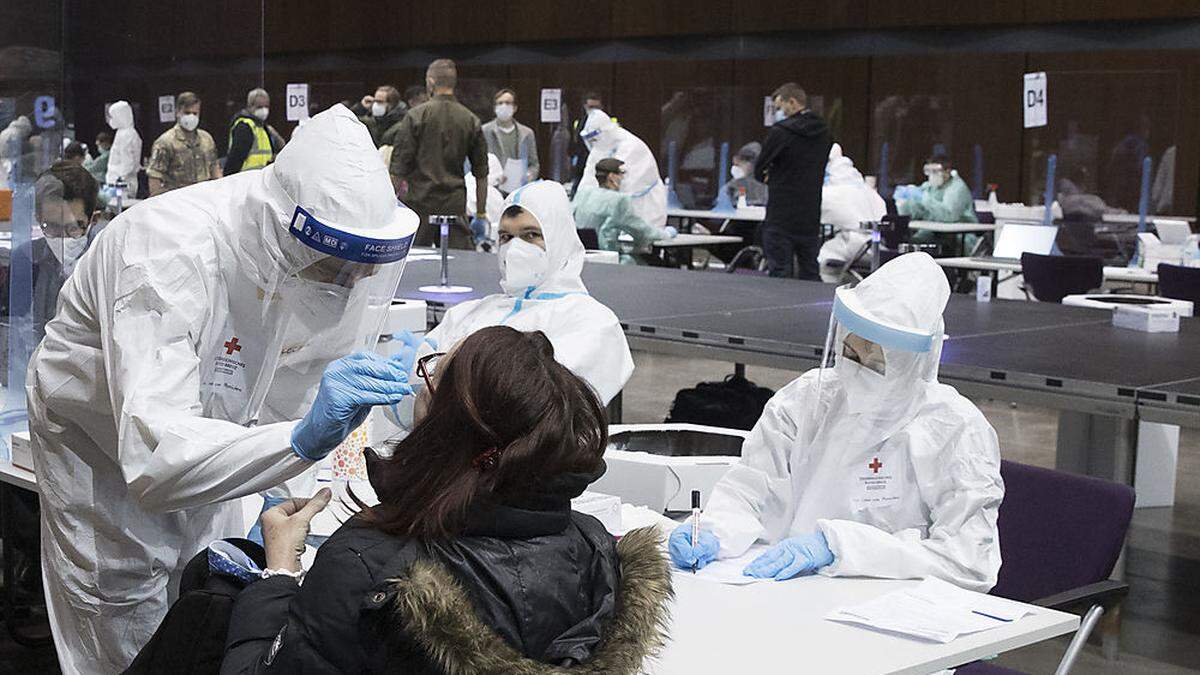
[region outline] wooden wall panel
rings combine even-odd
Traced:
[[[582,98],[586,92],[598,92],[606,104],[612,101],[613,83],[613,65],[609,63],[578,63],[558,61],[544,64],[526,64],[510,66],[508,85],[518,93],[519,105],[516,117],[522,123],[534,129],[537,137],[542,176],[551,178],[556,176],[566,177],[569,165],[566,154],[570,147],[559,149],[552,142],[553,134],[561,128],[568,134],[582,107]],[[558,88],[563,90],[564,124],[540,123],[540,92],[541,88]],[[563,144],[569,146],[564,139]]]
[[[402,3],[410,8],[410,33],[412,44],[421,45],[451,45],[496,43],[505,41],[504,34],[507,18],[510,14],[510,7],[520,15],[521,9],[520,0],[491,0],[485,3],[474,0],[438,0],[432,3]]]
[[[733,31],[739,33],[809,30],[823,30],[861,27],[867,25],[867,10],[868,0],[830,0],[806,2],[781,3],[776,0],[742,0],[736,4],[733,13]]]
[[[603,40],[612,36],[612,0],[588,0],[584,2],[573,2],[561,0],[518,0],[517,11],[507,13],[507,29],[503,37],[508,42],[576,39]]]
[[[853,160],[863,173],[874,173],[867,164],[868,126],[868,87],[869,61],[864,58],[794,58],[741,61],[735,63],[735,79],[738,93],[735,104],[734,129],[731,139],[735,150],[746,142],[764,139],[768,130],[764,123],[763,110],[764,97],[770,96],[777,87],[791,80],[801,85],[810,97],[810,106],[830,123],[832,139],[841,144],[845,155]]]
[[[614,37],[637,37],[700,34],[723,34],[732,32],[735,8],[734,0],[657,0],[653,2],[642,0],[612,0],[612,28]]]
[[[1192,0],[1140,0],[1136,2],[1128,2],[1124,0],[1025,0],[1025,19],[1031,23],[1038,23],[1072,21],[1102,21],[1148,19],[1162,19],[1200,16],[1200,4]]]
[[[1017,0],[973,0],[966,4],[958,0],[908,0],[901,2],[894,0],[868,0],[868,22],[870,27],[880,28],[939,26],[977,26],[1021,23],[1024,19],[1024,4]]]
[[[1151,212],[1190,215],[1196,210],[1198,172],[1197,159],[1200,155],[1200,122],[1195,111],[1200,104],[1200,52],[1173,52],[1168,60],[1161,53],[1133,52],[1030,54],[1027,68],[1047,72],[1048,126],[1026,131],[1022,156],[1026,176],[1024,197],[1040,196],[1044,189],[1045,159],[1051,152],[1058,155],[1056,177],[1070,179],[1090,194],[1097,194],[1110,205],[1136,212],[1140,192],[1140,156],[1151,156],[1154,176],[1173,164],[1174,179],[1152,189]]]
[[[974,147],[979,144],[984,158],[984,182],[1000,183],[1002,199],[1013,199],[1020,185],[1020,160],[1015,150],[1020,144],[1023,124],[1020,103],[1025,58],[1021,54],[935,56],[876,57],[871,61],[871,121],[870,162],[871,174],[878,171],[883,143],[888,142],[889,184],[918,183],[924,181],[921,166],[937,146],[944,149],[964,180],[974,187]]]

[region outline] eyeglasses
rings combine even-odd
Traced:
[[[417,360],[415,369],[418,376],[423,379],[431,394],[434,388],[432,378],[436,370],[437,364],[440,357],[445,356],[446,352],[437,352],[426,355]]]
[[[87,221],[73,221],[68,223],[50,223],[44,222],[40,224],[41,230],[45,236],[58,238],[67,237],[74,238],[84,236],[87,230]]]

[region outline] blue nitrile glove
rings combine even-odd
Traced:
[[[397,341],[402,345],[392,359],[399,362],[411,380],[417,353],[423,344],[428,344],[432,350],[436,351],[438,346],[436,340],[427,337],[422,339],[417,337],[411,331],[403,330],[393,335],[393,339]]]
[[[694,569],[701,569],[710,563],[716,560],[720,546],[718,537],[710,531],[700,530],[699,542],[694,545],[691,539],[692,527],[691,523],[685,523],[674,530],[669,538],[669,553],[672,560],[679,568],[689,570]]]
[[[365,420],[371,406],[397,403],[412,392],[407,373],[397,359],[389,359],[370,352],[359,352],[333,361],[325,368],[313,406],[294,428],[291,439],[292,449],[299,457],[317,462],[328,454]]]
[[[260,545],[264,544],[261,528],[262,526],[262,521],[261,517],[263,513],[277,505],[287,501],[287,497],[276,497],[264,495],[264,503],[259,517],[247,535],[246,538]]]
[[[834,562],[834,556],[823,533],[810,534],[784,539],[751,562],[743,571],[743,575],[758,578],[772,578],[778,581],[786,580],[799,575],[809,575]]]
[[[664,229],[666,234],[666,239],[673,239],[678,236],[679,232],[674,226],[667,225]]]
[[[479,244],[489,239],[489,223],[487,219],[476,216],[470,221],[470,228],[473,235],[475,244]]]

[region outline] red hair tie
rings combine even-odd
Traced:
[[[504,448],[492,447],[485,450],[475,457],[472,463],[473,467],[477,470],[486,471],[495,469],[498,463]]]

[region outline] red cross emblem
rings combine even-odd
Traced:
[[[879,458],[874,458],[872,462],[868,464],[868,468],[872,470],[874,474],[878,474],[879,470],[884,465],[877,459]]]
[[[223,346],[225,347],[227,355],[231,355],[237,351],[241,351],[242,346],[238,344],[238,340],[235,336],[229,341],[225,342]]]

